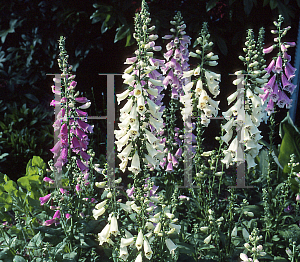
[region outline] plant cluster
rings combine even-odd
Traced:
[[[54,126],[56,143],[51,150],[54,160],[49,161],[49,170],[40,157],[34,157],[27,165],[26,174],[15,183],[5,175],[1,175],[0,195],[1,201],[0,212],[2,221],[0,243],[0,261],[135,261],[237,261],[298,261],[300,246],[300,197],[299,148],[300,134],[288,116],[280,123],[280,135],[283,141],[278,150],[274,144],[276,106],[288,108],[291,103],[288,94],[295,90],[290,80],[296,75],[286,50],[296,44],[282,40],[289,28],[282,28],[282,16],[275,22],[276,30],[271,32],[277,35],[274,45],[264,50],[264,28],[260,30],[256,41],[253,29],[248,30],[244,49],[245,56],[240,56],[244,69],[235,73],[236,78],[233,83],[239,88],[227,98],[229,105],[236,102],[223,114],[224,118],[219,135],[215,139],[220,144],[217,149],[206,151],[204,142],[211,123],[218,114],[219,102],[214,99],[222,92],[221,74],[217,72],[218,59],[207,23],[203,24],[200,32],[193,45],[195,50],[189,51],[191,39],[186,32],[186,25],[180,12],[176,13],[171,23],[170,34],[164,36],[166,47],[162,58],[154,54],[164,49],[155,43],[159,38],[151,21],[147,3],[143,0],[141,10],[136,13],[133,38],[137,41],[137,49],[132,57],[126,59],[125,64],[129,65],[123,73],[124,92],[116,95],[118,104],[121,105],[118,129],[114,131],[119,168],[95,164],[95,153],[90,147],[89,135],[96,130],[88,122],[86,109],[92,104],[86,97],[80,96],[65,47],[65,37],[59,39],[59,55],[58,64],[61,70],[60,78],[56,76],[52,90],[56,98],[50,103],[58,111]],[[247,167],[243,182],[247,179],[252,188],[242,188],[231,165],[243,166],[246,161]],[[264,140],[260,128],[263,121],[270,124],[269,143]],[[265,56],[276,47],[278,51],[267,67]],[[190,61],[195,62],[195,66],[190,66]]]

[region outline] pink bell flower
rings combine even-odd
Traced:
[[[268,92],[272,92],[273,91],[274,83],[275,85],[276,75],[273,75],[268,82],[264,87]]]
[[[272,59],[272,60],[266,69],[265,67],[266,72],[267,71],[268,74],[272,73],[270,72],[273,71],[275,64],[275,60]]]
[[[266,54],[271,53],[273,51],[274,47],[274,45],[271,46],[267,48],[263,49],[263,53]]]
[[[289,81],[295,77],[295,74],[296,68],[295,68],[288,62],[287,61],[285,68],[285,73],[287,77],[288,81]]]
[[[281,56],[278,56],[276,62],[274,70],[274,72],[279,73],[282,71],[282,60]]]
[[[51,194],[49,194],[43,197],[40,197],[39,200],[40,200],[40,204],[43,205],[51,198]]]

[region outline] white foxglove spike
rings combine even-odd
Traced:
[[[132,167],[127,168],[131,171],[136,174],[137,174],[141,171],[140,166],[140,160],[138,154],[138,153],[136,150],[135,153],[132,159],[131,166]]]
[[[143,244],[143,235],[141,230],[140,230],[137,237],[135,246],[137,246],[135,247],[139,250],[142,248]]]
[[[127,98],[128,94],[129,96],[130,90],[128,89],[126,90],[120,94],[115,95],[117,96],[117,101],[119,105],[120,103],[120,102]]]

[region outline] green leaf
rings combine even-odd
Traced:
[[[117,28],[117,32],[115,36],[114,43],[119,42],[117,41],[121,40],[126,37],[127,34],[130,33],[130,29],[129,25],[122,25],[121,27]]]
[[[208,12],[213,8],[216,6],[217,2],[219,2],[219,0],[208,0],[210,1],[206,3],[206,12]]]
[[[31,190],[31,188],[28,176],[24,176],[20,178],[17,180],[17,181],[19,185],[29,191]]]
[[[21,257],[23,256],[16,255],[13,260],[13,262],[26,262],[25,258]]]
[[[17,185],[13,180],[9,180],[4,186],[4,190],[10,194],[13,194],[17,196],[17,193],[18,191],[16,187],[17,187]]]
[[[270,0],[270,7],[272,10],[276,8],[278,4],[277,0]]]
[[[279,133],[282,139],[282,142],[280,148],[278,159],[280,163],[283,168],[283,172],[287,173],[290,171],[290,167],[288,167],[288,163],[290,162],[290,155],[293,154],[295,155],[295,162],[299,162],[300,160],[300,134],[296,126],[294,126],[293,122],[289,116],[289,114],[281,121],[279,129]],[[293,171],[299,172],[300,170],[300,166],[296,166]]]
[[[36,248],[40,247],[41,244],[43,239],[41,232],[38,232],[30,241],[28,244],[28,247],[31,248]]]
[[[24,94],[24,96],[28,98],[30,100],[36,103],[39,103],[39,99],[34,95],[29,93],[28,94]]]
[[[222,54],[227,55],[228,51],[227,46],[225,41],[222,37],[218,36],[217,38],[216,36],[216,42],[219,48],[222,53]]]
[[[41,169],[45,170],[46,168],[46,164],[41,157],[37,156],[33,156],[32,161],[32,166],[36,166],[40,168]]]
[[[243,0],[244,4],[244,10],[247,16],[249,15],[253,7],[253,0]]]

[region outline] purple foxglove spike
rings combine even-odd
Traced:
[[[76,127],[76,134],[80,140],[85,140],[87,138],[87,134],[80,129],[81,128]]]
[[[76,100],[76,101],[80,103],[86,103],[90,101],[85,97],[78,97],[74,99]]]
[[[167,160],[168,158],[168,162],[172,162],[172,155],[169,151],[168,155]]]
[[[89,160],[91,156],[84,151],[80,151],[80,154],[82,158],[86,161],[88,161]]]
[[[76,81],[72,81],[70,84],[69,89],[74,89],[76,87],[77,83]]]
[[[267,106],[266,111],[267,111],[269,115],[273,113],[274,111],[274,103],[272,99],[270,99]]]
[[[166,35],[161,38],[163,39],[168,40],[173,38],[175,36],[173,35]]]
[[[75,189],[78,193],[78,191],[82,191],[82,189],[81,189],[79,184],[78,183],[75,187]]]
[[[174,167],[177,167],[179,163],[175,156],[172,156],[172,162]]]
[[[66,214],[65,215],[66,219],[70,219],[72,216],[72,215],[68,213]]]
[[[180,49],[176,49],[174,55],[175,59],[181,59],[182,55],[180,51],[178,50]]]
[[[60,101],[61,103],[65,104],[67,102],[67,98],[66,97],[62,97]]]
[[[130,57],[132,58],[127,58],[124,64],[132,64],[136,62],[137,61],[137,57]]]
[[[45,226],[50,226],[57,221],[55,220],[57,219],[49,219],[51,220],[47,220],[42,224]]]
[[[61,102],[59,101],[52,100],[50,104],[50,106],[56,106],[61,104]]]
[[[283,58],[287,60],[289,63],[291,60],[291,56],[286,53],[288,52],[283,52]]]
[[[61,217],[60,210],[57,210],[54,215],[53,218],[54,219],[60,219]]]
[[[87,142],[90,140],[82,140],[84,141],[79,141],[81,148],[85,150],[86,152],[87,148],[87,147],[89,143]]]
[[[153,185],[152,189],[150,191],[150,196],[154,196],[156,192],[159,187],[160,186]]]
[[[182,153],[182,148],[181,147],[179,148],[178,149],[175,154],[176,157],[179,158],[181,157]]]
[[[43,180],[45,182],[52,184],[54,184],[55,181],[48,177],[44,177]]]
[[[171,172],[173,171],[173,167],[172,162],[169,162],[167,166],[167,167],[166,171]]]
[[[285,42],[287,46],[288,45],[291,47],[295,47],[296,45],[296,43],[294,42]]]
[[[61,91],[56,91],[55,88],[57,88],[53,85],[50,87],[52,88],[52,92],[55,94],[61,95],[59,94],[61,94]]]
[[[131,189],[127,189],[126,192],[128,196],[129,197],[133,198],[134,188],[133,186]]]
[[[60,152],[61,144],[61,140],[59,140],[54,146],[51,150],[50,148],[50,150],[54,155],[55,158]]]
[[[172,88],[172,93],[171,98],[177,100],[178,100],[179,95],[176,89],[174,88]]]
[[[191,37],[186,35],[184,35],[181,37],[181,41],[179,42],[186,44],[190,44],[191,42]]]
[[[64,148],[68,148],[69,147],[68,140],[69,139],[61,139],[61,147]]]
[[[175,138],[174,139],[178,146],[180,146],[182,141],[177,137]]]
[[[179,44],[179,40],[178,37],[175,37],[174,40],[174,44]]]
[[[288,98],[284,92],[284,91],[279,90],[279,98],[277,102],[278,107],[283,108],[288,101],[287,98],[288,100]]]
[[[273,91],[270,95],[270,99],[274,100],[273,101],[273,102],[277,102],[278,98],[279,100],[278,84],[277,85],[276,81],[273,89]]]
[[[285,73],[288,79],[288,81],[289,81],[295,77],[295,74],[296,68],[295,68],[288,62],[287,61],[285,68]]]
[[[273,44],[272,46],[271,46],[267,48],[263,49],[263,53],[267,54],[272,52],[274,48]]]
[[[179,132],[181,130],[177,127],[175,127],[174,130],[175,132]]]
[[[165,161],[161,162],[160,161],[160,165],[163,169],[164,167],[165,166],[167,162],[166,158],[162,159]]]
[[[174,51],[175,50],[171,49],[164,54],[164,57],[168,62],[169,60],[172,56]]]
[[[93,127],[79,119],[76,120],[76,121],[80,128],[84,130],[85,132],[90,131],[88,132],[93,133]]]
[[[286,76],[282,73],[281,76],[282,85],[284,90],[288,90],[288,88],[291,83],[287,80]]]
[[[47,201],[51,198],[51,194],[49,194],[43,197],[40,197],[39,200],[40,200],[40,204],[43,205],[47,202],[49,202]]]
[[[287,50],[286,46],[283,44],[281,44],[281,50],[282,52],[286,52]]]
[[[60,136],[63,140],[66,136],[67,139],[68,135],[68,127],[66,123],[64,123],[61,128],[60,135]]]
[[[68,149],[64,147],[64,149],[63,147],[60,155],[60,157],[63,161],[65,164],[67,162],[68,150]]]
[[[265,69],[269,75],[271,72],[271,70],[272,72],[275,66],[275,61],[273,58],[267,68],[265,68]]]
[[[89,168],[90,167],[88,167],[82,163],[83,162],[79,159],[76,160],[77,165],[81,171],[83,173],[84,173],[88,172]]]
[[[95,198],[91,198],[91,203],[97,203],[98,202]]]
[[[276,78],[276,75],[273,75],[268,82],[264,87],[268,92],[272,92],[275,82]]]
[[[83,116],[87,116],[87,112],[81,111],[83,110],[75,109],[76,112],[78,116],[82,117]]]
[[[291,83],[289,86],[288,90],[287,91],[292,94],[293,94],[294,91],[297,86],[298,85],[295,85]]]
[[[81,149],[81,146],[78,140],[74,135],[72,138],[71,144],[71,148],[72,148],[74,152],[78,154],[78,153]]]
[[[86,180],[87,181],[89,177],[89,173],[88,173],[84,175],[84,180]]]
[[[279,73],[282,71],[282,60],[281,56],[278,56],[276,62],[274,70],[274,72]]]
[[[60,188],[59,189],[62,195],[63,194],[67,194],[68,196],[68,191],[66,189]]]

